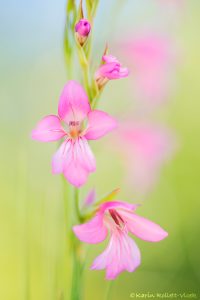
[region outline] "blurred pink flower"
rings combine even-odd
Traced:
[[[58,109],[58,116],[54,115],[49,115],[43,118],[32,132],[32,138],[39,141],[44,142],[56,141],[64,137],[64,141],[59,148],[53,157],[52,166],[52,170],[54,174],[63,173],[65,177],[69,182],[77,187],[79,187],[85,183],[90,172],[95,172],[96,164],[94,156],[88,144],[87,140],[96,140],[103,136],[116,127],[116,121],[106,113],[99,110],[91,110],[87,95],[81,85],[75,81],[69,81],[65,86],[61,94]],[[87,125],[84,127],[86,121]]]
[[[166,8],[166,6],[170,6],[174,9],[183,9],[185,7],[186,3],[186,1],[184,0],[159,0],[157,1],[159,5],[164,5]]]
[[[90,207],[93,203],[94,205],[94,203],[96,199],[96,191],[93,187],[93,189],[91,189],[84,200],[83,206],[86,207]]]
[[[175,139],[172,134],[172,133],[167,130],[151,124],[140,122],[136,123],[126,123],[121,125],[121,129],[117,138],[116,136],[119,151],[123,154],[125,164],[128,171],[128,181],[131,186],[135,186],[134,187],[136,191],[144,193],[150,190],[154,185],[158,177],[160,170],[164,163],[170,159],[172,155],[175,151],[176,146]]]
[[[91,244],[96,244],[102,242],[108,236],[108,229],[110,232],[110,240],[108,246],[104,252],[95,259],[91,268],[97,270],[106,269],[106,279],[111,280],[115,279],[121,272],[126,270],[129,272],[133,272],[140,264],[140,253],[139,249],[133,240],[129,237],[128,232],[146,241],[153,242],[157,242],[167,237],[168,233],[165,231],[158,225],[146,219],[135,214],[134,212],[138,205],[133,205],[125,202],[117,201],[113,202],[106,202],[100,206],[95,216],[88,222],[84,224],[75,226],[73,228],[75,235],[82,241]]]
[[[162,101],[166,100],[170,91],[172,82],[171,78],[172,72],[172,67],[174,67],[175,60],[175,56],[172,50],[172,46],[169,40],[162,36],[158,36],[154,34],[150,34],[142,35],[141,35],[129,41],[124,43],[123,50],[127,56],[130,64],[132,64],[133,73],[134,81],[134,89],[135,95],[137,100],[143,100],[147,103],[151,104],[157,104]]]
[[[96,72],[95,74],[95,78],[98,85],[100,89],[105,85],[107,81],[116,79],[120,79],[128,76],[129,72],[127,68],[123,68],[121,64],[117,59],[117,58],[111,55],[103,55],[102,59],[103,63]]]

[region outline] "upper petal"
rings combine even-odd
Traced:
[[[120,64],[115,62],[109,62],[100,66],[98,70],[97,70],[95,74],[95,78],[98,79],[100,77],[105,77],[109,79],[109,80],[116,79],[118,78],[120,68]],[[116,77],[117,75],[117,78]]]
[[[63,137],[66,134],[61,125],[60,118],[54,115],[49,115],[45,117],[37,124],[36,128],[32,131],[32,139],[34,139],[43,142],[47,142],[56,141]]]
[[[99,209],[103,213],[108,210],[111,209],[119,209],[131,211],[135,210],[138,206],[137,204],[132,204],[127,202],[119,201],[108,201],[110,202],[106,202],[101,205]]]
[[[97,79],[101,77],[104,77],[110,80],[114,79],[118,79],[126,77],[129,75],[129,70],[126,68],[122,68],[120,63],[112,61],[104,64],[100,66],[98,70],[97,70],[95,74],[95,78]]]
[[[167,237],[168,235],[169,234],[158,225],[153,222],[146,219],[133,213],[123,211],[119,213],[122,215],[120,216],[126,220],[128,229],[131,233],[144,240],[152,242],[157,242]]]
[[[103,55],[102,60],[107,63],[115,62],[116,63],[120,64],[116,57],[112,55]]]
[[[71,121],[82,121],[86,116],[90,110],[90,106],[87,95],[82,87],[78,82],[71,80],[65,85],[60,97],[58,109],[58,113],[61,119],[67,123]]]
[[[106,237],[107,235],[107,229],[104,225],[103,223],[103,219],[102,214],[97,214],[92,220],[84,224],[75,226],[74,225],[73,230],[76,236],[82,241],[90,244],[94,244],[102,242]]]
[[[98,270],[106,268],[106,279],[111,280],[115,279],[121,272],[126,270],[129,272],[133,272],[140,264],[140,252],[137,246],[133,240],[124,232],[115,230],[111,235],[110,241],[105,251],[95,259],[91,268]]]
[[[88,115],[88,128],[86,132],[85,137],[90,140],[93,140],[98,139],[106,134],[115,128],[116,128],[117,124],[115,120],[116,119],[114,119],[106,113],[102,111],[98,110],[92,110]]]

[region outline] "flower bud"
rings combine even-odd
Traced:
[[[75,28],[76,36],[78,43],[82,46],[84,45],[89,35],[91,28],[91,26],[88,20],[84,19],[80,19],[78,22],[77,24],[76,22]]]
[[[112,80],[124,78],[128,76],[129,74],[129,72],[127,68],[123,68],[121,63],[117,60],[117,58],[111,55],[104,54],[102,58],[102,63],[98,69],[95,74],[95,79],[99,90],[101,90],[109,80]]]

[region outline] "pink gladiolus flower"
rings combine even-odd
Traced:
[[[105,85],[107,81],[117,79],[123,78],[128,76],[129,72],[127,68],[123,68],[121,64],[117,59],[117,58],[111,55],[104,55],[102,58],[103,63],[96,72],[95,74],[95,78],[100,90],[104,85]]]
[[[116,127],[116,121],[105,112],[98,110],[91,110],[87,95],[81,85],[75,81],[70,81],[65,85],[61,94],[58,109],[58,116],[54,115],[50,115],[43,118],[32,132],[32,138],[42,142],[47,142],[56,141],[64,138],[63,142],[53,157],[52,166],[52,170],[54,174],[63,173],[66,179],[72,184],[77,187],[79,187],[85,183],[90,172],[95,172],[96,164],[94,156],[88,144],[88,140],[96,140],[103,136]]]
[[[135,210],[137,206],[125,202],[117,201],[112,202],[107,202],[101,205],[93,219],[86,223],[81,225],[74,226],[73,230],[76,236],[82,241],[91,244],[96,244],[102,242],[107,236],[110,230],[110,241],[105,251],[95,259],[91,268],[92,270],[96,269],[97,270],[106,269],[106,279],[111,280],[115,279],[121,272],[126,270],[129,272],[133,272],[140,264],[140,252],[135,242],[129,237],[128,232],[146,241],[153,242],[157,242],[167,237],[168,233],[165,231],[158,225],[146,219],[135,214]]]
[[[141,122],[137,122],[133,123],[132,122],[121,125],[121,129],[117,138],[118,149],[120,150],[124,157],[129,158],[126,160],[124,160],[126,166],[128,177],[128,183],[136,189],[139,193],[145,193],[149,191],[154,185],[157,180],[162,166],[168,161],[169,161],[175,151],[176,147],[176,143],[175,138],[169,130],[161,128],[155,125]]]
[[[153,34],[147,34],[149,35],[140,36],[133,39],[124,44],[123,50],[127,54],[127,58],[132,65],[134,76],[134,89],[137,99],[142,100],[150,104],[157,104],[162,102],[167,99],[171,90],[172,86],[172,82],[173,69],[175,65],[175,55],[174,51],[173,46],[167,38]]]

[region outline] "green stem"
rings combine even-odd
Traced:
[[[71,293],[71,300],[81,300],[82,298],[82,261],[80,255],[80,251],[81,245],[79,241],[74,237],[73,238],[73,242],[72,240],[73,246],[72,244],[73,268],[72,278]]]
[[[111,281],[108,283],[108,287],[105,295],[105,300],[111,300],[111,297],[110,299],[111,295],[111,292],[113,284],[113,281]]]
[[[71,300],[81,300],[82,298],[82,278],[83,272],[82,267],[83,263],[82,258],[82,253],[81,244],[79,240],[75,237],[73,233],[72,232],[71,239],[71,243],[72,248],[71,248],[73,260],[73,270],[72,279],[71,296]],[[79,190],[75,187],[74,194],[74,202],[75,208],[76,218],[80,223],[82,219],[82,218],[79,207]]]
[[[71,234],[72,214],[71,195],[71,188],[69,184],[64,177],[63,175],[62,177],[62,183],[63,197],[64,217],[64,227],[66,230],[66,232],[65,237],[66,235],[65,244],[65,250],[64,259],[68,261],[68,258],[71,257]],[[67,288],[63,287],[63,291],[61,292],[60,299],[58,300],[65,300],[69,299]],[[68,288],[70,285],[69,283]]]
[[[76,13],[77,15],[76,9],[76,5],[75,0],[67,0],[66,9],[66,19],[64,33],[64,54],[65,56],[66,66],[68,78],[72,78],[73,74],[73,64],[74,44],[74,29],[76,18]]]
[[[75,207],[76,215],[78,220],[76,221],[81,222],[83,218],[80,212],[79,203],[79,189],[77,188],[76,187],[74,191]]]
[[[79,189],[75,188],[72,195],[70,189],[70,185],[67,183],[65,178],[63,178],[63,196],[64,200],[65,220],[65,224],[67,231],[67,239],[66,250],[68,254],[72,259],[72,272],[71,287],[71,291],[70,300],[82,300],[82,283],[83,265],[82,256],[81,243],[75,236],[71,229],[74,222],[77,223],[82,222],[83,218],[80,212],[79,205]],[[75,203],[72,207],[71,203]],[[63,299],[68,299],[67,297]],[[72,217],[75,216],[75,219]]]
[[[90,79],[89,72],[89,63],[87,58],[86,55],[84,47],[81,46],[77,43],[78,52],[79,60],[83,75],[83,81],[85,89],[86,90],[89,97],[90,101],[92,100],[91,95]]]

